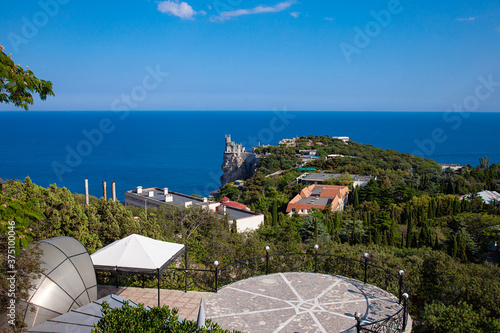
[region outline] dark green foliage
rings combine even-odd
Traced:
[[[463,332],[478,333],[483,331],[479,328],[482,318],[478,313],[474,311],[471,305],[469,305],[465,302],[460,301],[458,304],[446,306],[446,305],[439,303],[433,303],[426,306],[423,313],[422,319],[427,323],[428,331],[438,333],[461,333]]]
[[[354,190],[354,195],[353,204],[354,208],[358,208],[359,206],[359,187],[356,187]]]
[[[312,242],[317,243],[319,238],[324,238],[328,236],[327,230],[323,222],[319,216],[313,214],[307,216],[303,219],[304,221],[300,229],[300,234],[302,238],[302,242],[307,243]]]
[[[42,271],[40,263],[40,251],[35,244],[29,245],[35,234],[30,226],[41,219],[42,215],[37,208],[37,202],[35,199],[26,201],[9,198],[0,193],[0,308],[0,312],[5,316],[3,322],[9,321],[9,328],[14,332],[21,332],[22,328],[26,326],[22,320],[23,314],[18,311],[14,314],[14,317],[7,317],[7,309],[12,299],[12,292],[8,278],[15,277],[15,299],[28,299],[30,289],[34,288],[33,282],[40,278]]]
[[[241,200],[242,192],[240,187],[236,186],[232,183],[228,183],[223,186],[220,190],[218,200],[222,199],[225,196],[229,198],[229,199],[233,201],[237,201]]]
[[[272,226],[277,226],[278,222],[278,206],[277,201],[274,201],[272,205]]]
[[[238,220],[234,219],[231,225],[231,232],[233,233],[237,233],[237,221]]]
[[[341,229],[339,232],[339,235],[342,240],[351,244],[357,244],[361,243],[366,234],[366,231],[363,225],[363,221],[357,220],[345,220]],[[381,239],[376,236],[375,244],[381,244]]]
[[[500,181],[500,165],[483,162],[477,169],[467,165],[462,170],[440,173],[435,163],[407,155],[366,146],[358,153],[348,150],[359,144],[352,143],[346,144],[328,139],[336,153],[352,154],[358,158],[337,158],[313,162],[335,173],[371,171],[378,178],[365,187],[354,189],[344,211],[332,212],[330,206],[307,217],[285,215],[288,202],[304,188],[293,180],[300,174],[293,169],[268,178],[264,172],[258,172],[241,188],[228,184],[223,187],[221,194],[244,203],[266,216],[266,224],[255,232],[240,234],[235,231],[235,224],[199,207],[182,208],[171,205],[148,211],[94,198],[87,208],[80,197],[54,185],[46,189],[36,186],[27,178],[24,183],[9,181],[3,194],[24,203],[31,201],[35,210],[40,212],[42,218],[29,220],[35,239],[66,235],[76,237],[92,252],[114,240],[136,233],[162,240],[188,244],[190,267],[212,270],[214,259],[223,265],[239,260],[263,255],[268,244],[272,253],[312,251],[312,245],[319,244],[320,252],[341,255],[356,259],[364,252],[370,253],[370,262],[395,272],[403,268],[410,295],[411,312],[417,329],[439,331],[449,329],[445,321],[435,324],[445,316],[464,316],[464,326],[456,326],[465,331],[475,324],[480,332],[497,332],[500,318],[500,285],[498,265],[483,263],[488,254],[488,247],[500,237],[500,205],[484,205],[478,196],[472,200],[459,200],[456,194],[485,189],[497,189]],[[300,150],[320,146],[324,153],[329,153],[330,145],[317,145],[324,137],[312,137],[299,139]],[[272,148],[262,148],[280,156],[276,160],[280,163],[287,154],[295,154],[295,147],[281,152]]]

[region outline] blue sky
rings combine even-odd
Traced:
[[[288,1],[264,0],[110,1],[42,0],[38,1],[10,1],[3,4],[0,14],[0,43],[16,62],[31,68],[39,78],[53,81],[56,96],[35,104],[30,110],[108,110],[125,108],[135,110],[308,110],[445,111],[465,105],[474,111],[500,111],[500,0],[473,1],[455,0]],[[17,110],[13,105],[1,104],[0,110]]]

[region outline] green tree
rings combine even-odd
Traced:
[[[234,219],[231,225],[231,232],[233,233],[237,233],[237,221],[238,220]]]
[[[359,187],[355,187],[354,192],[354,199],[353,204],[354,208],[358,208],[359,206]]]
[[[24,108],[26,110],[34,103],[33,94],[38,94],[41,100],[45,100],[49,95],[54,96],[52,89],[52,82],[38,79],[30,69],[23,69],[20,65],[16,65],[9,55],[3,52],[4,48],[1,44],[0,46],[0,103],[13,103],[15,106]]]
[[[278,223],[278,205],[276,200],[274,200],[272,206],[272,226],[276,226]]]
[[[473,333],[480,333],[485,331],[480,329],[481,317],[478,313],[474,311],[473,307],[465,302],[461,301],[457,304],[449,305],[448,306],[440,303],[435,303],[427,305],[424,309],[422,318],[428,327],[430,332],[437,333],[460,333],[464,332]]]
[[[479,168],[487,170],[489,167],[489,163],[490,165],[489,158],[488,160],[487,156],[483,156],[485,157],[480,158],[479,163]]]
[[[342,229],[340,230],[339,235],[344,241],[349,241],[355,244],[361,243],[364,236],[366,235],[366,231],[363,225],[363,221],[359,220],[344,220],[343,223]]]
[[[29,296],[29,291],[35,287],[33,282],[40,278],[42,270],[40,263],[40,251],[36,244],[28,245],[35,235],[32,230],[31,224],[41,218],[42,214],[38,211],[36,200],[23,201],[6,197],[0,193],[0,312],[5,316],[9,323],[11,330],[17,332],[21,332],[22,328],[26,326],[22,319],[24,314],[16,312],[13,317],[7,317],[7,308],[12,299],[9,278],[15,277],[15,297],[19,300],[27,300]]]
[[[303,218],[303,224],[299,231],[303,242],[305,243],[313,241],[313,242],[317,242],[319,238],[324,238],[328,235],[327,230],[323,222],[320,217],[314,214],[311,214]]]

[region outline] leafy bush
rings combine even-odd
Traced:
[[[499,332],[500,328],[500,320],[482,316],[474,310],[473,306],[466,303],[461,300],[458,304],[446,305],[439,303],[430,304],[425,307],[422,319],[426,321],[428,326],[427,328],[429,332],[438,333],[457,333],[466,332],[470,333],[491,332]]]
[[[156,307],[147,310],[144,305],[132,306],[126,301],[122,307],[111,309],[107,302],[103,302],[101,311],[103,316],[98,323],[94,325],[92,332],[99,333],[113,333],[117,332],[126,333],[165,332],[179,333],[198,332],[209,332],[222,333],[231,331],[221,329],[219,325],[207,320],[205,327],[198,329],[195,322],[187,320],[179,320],[177,308],[170,309],[168,306]]]

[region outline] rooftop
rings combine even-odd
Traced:
[[[316,181],[321,182],[326,181],[332,179],[336,179],[341,176],[341,174],[323,173],[309,173],[299,177],[299,179],[303,180],[304,181]],[[352,177],[353,181],[366,182],[370,181],[373,177],[374,176],[365,175],[361,175],[351,174],[350,176]]]
[[[133,190],[126,191],[126,195],[131,195],[138,196],[148,201],[155,201],[158,205],[163,204],[172,204],[180,206],[187,206],[191,205],[205,206],[218,205],[218,203],[210,201],[206,198],[200,198],[172,191],[168,189],[163,189],[154,187],[152,188],[139,189],[139,191],[143,193],[138,193],[138,190]],[[230,204],[224,204],[229,220],[238,219],[258,215],[260,214],[248,210],[246,206],[236,202],[230,201]],[[173,201],[167,202],[165,201],[165,190],[171,197]]]
[[[223,197],[220,201],[221,204],[227,207],[231,207],[248,211],[249,209],[247,206],[241,203],[235,201],[231,201],[229,198],[225,197]]]
[[[486,190],[481,192],[477,193],[477,196],[482,198],[485,203],[490,204],[494,204],[500,203],[500,193],[493,191]],[[471,200],[471,194],[467,194],[459,197],[461,201],[462,200],[466,199],[467,200]]]
[[[142,197],[145,199],[158,201],[164,203],[165,201],[165,189],[158,188],[154,187],[150,188],[144,188],[144,189],[140,187],[140,190],[131,190],[125,192],[132,194]],[[209,200],[176,192],[166,189],[168,194],[172,196],[173,199],[171,203],[175,205],[179,205],[184,206],[186,202],[191,202],[194,204],[201,205]],[[140,191],[142,193],[137,193]]]
[[[305,209],[313,209],[311,208],[321,209],[330,204],[333,210],[343,209],[344,202],[350,190],[346,186],[326,185],[310,185],[304,189],[289,202],[286,210],[288,213],[293,212],[294,209],[298,210]]]

